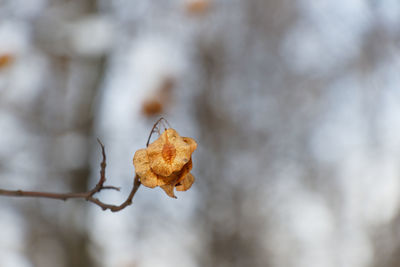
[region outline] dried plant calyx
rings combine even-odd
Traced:
[[[136,170],[136,174],[140,177],[140,181],[144,186],[152,188],[159,186],[171,197],[176,198],[174,191],[175,187],[179,191],[185,191],[190,188],[194,181],[194,176],[190,172],[192,165],[191,155],[196,150],[197,146],[196,141],[188,137],[181,137],[173,128],[168,128],[152,143],[145,149],[140,149],[134,154],[133,163]]]

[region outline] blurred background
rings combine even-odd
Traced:
[[[0,266],[11,267],[151,267],[242,266],[290,267],[400,267],[400,2],[396,0],[154,0],[138,1],[116,0],[0,0],[0,188],[63,192],[85,192],[97,182],[101,152],[95,138],[100,138],[106,147],[108,184],[122,187],[121,192],[103,191],[99,196],[103,201],[118,204],[125,200],[130,191],[134,172],[132,159],[136,150],[144,147],[151,127],[161,115],[182,135],[193,137],[199,144],[193,158],[196,181],[190,191],[177,193],[178,199],[169,198],[161,189],[140,188],[131,206],[114,214],[82,200],[59,200],[0,197]]]

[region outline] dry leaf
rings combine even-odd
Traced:
[[[161,102],[157,99],[147,99],[149,100],[145,100],[142,105],[142,113],[146,115],[146,116],[150,116],[160,114],[163,112],[163,106]]]
[[[142,104],[142,110],[141,110],[144,115],[148,117],[164,113],[168,106],[171,104],[172,90],[175,85],[175,81],[172,77],[168,76],[161,81],[158,87],[153,94],[146,97]]]
[[[210,8],[211,5],[210,0],[191,0],[186,3],[186,11],[190,14],[195,15],[204,14],[208,12]]]
[[[14,60],[14,56],[10,54],[4,54],[0,55],[0,69],[4,68],[10,65]]]

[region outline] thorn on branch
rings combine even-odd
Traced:
[[[103,186],[102,189],[109,189],[119,191],[122,189],[120,187],[110,186]]]

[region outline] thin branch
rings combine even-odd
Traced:
[[[102,151],[102,155],[103,159],[100,165],[100,177],[98,182],[93,189],[86,192],[76,193],[62,193],[42,192],[34,191],[12,190],[8,190],[0,189],[0,196],[28,197],[49,198],[54,199],[65,200],[76,198],[81,198],[93,203],[105,210],[109,209],[110,211],[115,212],[119,211],[123,209],[131,204],[133,198],[141,184],[137,175],[135,176],[132,189],[128,197],[122,204],[118,205],[113,205],[105,203],[94,197],[95,194],[100,192],[101,190],[108,189],[120,191],[120,188],[113,186],[105,186],[104,184],[106,180],[105,172],[106,166],[106,157],[105,150],[104,146],[98,138],[97,140],[101,147]]]
[[[157,120],[153,126],[153,127],[150,132],[146,145],[147,148],[150,142],[151,136],[152,138],[153,133],[159,132],[160,128],[159,130],[158,125],[162,123],[162,122],[166,123],[164,125],[165,131],[167,128],[165,127],[167,124],[170,128],[170,126],[168,122],[165,118],[161,117],[161,118]]]
[[[135,177],[132,189],[128,197],[123,203],[119,205],[115,205],[107,204],[92,196],[89,196],[86,200],[95,204],[99,206],[104,210],[105,210],[109,209],[110,211],[115,212],[119,211],[132,204],[132,200],[137,191],[141,184],[137,175],[135,175]]]
[[[96,194],[105,189],[109,190],[109,189],[113,190],[120,191],[119,187],[112,186],[108,186],[104,185],[106,178],[105,169],[106,171],[106,157],[105,148],[101,141],[98,138],[97,140],[101,147],[102,153],[102,161],[100,164],[100,177],[96,185],[90,190],[86,192],[76,193],[62,193],[44,192],[32,191],[14,190],[10,190],[0,189],[0,196],[25,197],[31,197],[46,198],[63,200],[65,201],[69,199],[77,198],[81,198],[93,203],[105,210],[109,209],[110,211],[115,212],[119,211],[132,204],[132,200],[135,195],[141,184],[139,177],[136,174],[134,179],[132,189],[128,197],[124,202],[119,205],[114,205],[105,203],[98,199],[93,196]],[[158,120],[157,120],[150,132],[146,145],[147,148],[153,133],[160,131],[159,126],[163,122],[165,130],[167,125],[169,125],[168,121],[162,117]]]

